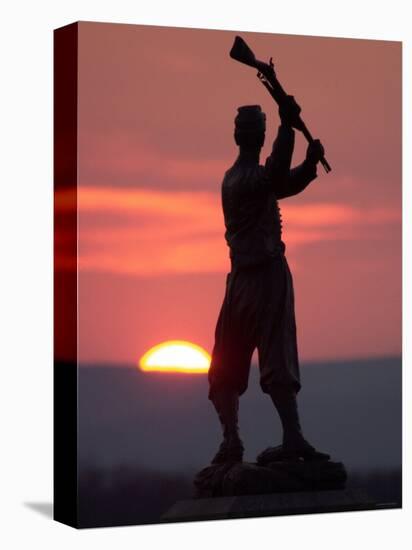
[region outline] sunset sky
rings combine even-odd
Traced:
[[[276,106],[256,77],[254,70],[233,61],[228,55],[236,34],[241,34],[261,59],[273,57],[280,82],[302,105],[302,116],[314,135],[322,140],[332,171],[328,176],[319,165],[318,177],[302,195],[281,201],[287,257],[294,277],[300,358],[304,360],[364,357],[400,354],[401,350],[401,43],[109,24],[81,23],[79,27],[79,166],[79,358],[80,362],[135,363],[148,348],[165,340],[190,340],[211,351],[216,318],[223,298],[225,278],[229,265],[220,200],[220,186],[224,172],[238,155],[233,139],[233,121],[238,105],[260,104],[267,115],[266,141],[261,158],[262,164],[268,154],[279,122]],[[302,161],[306,146],[303,136],[297,135],[294,163]],[[62,192],[55,205],[63,210],[69,203]]]

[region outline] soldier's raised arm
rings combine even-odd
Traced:
[[[295,139],[295,135],[294,128],[299,129],[300,125],[299,118],[300,108],[292,96],[287,96],[286,100],[279,108],[279,115],[282,123],[279,127],[277,136],[273,144],[272,151],[266,161],[264,168],[264,177],[266,186],[278,194],[283,190],[289,177]]]
[[[264,170],[265,185],[269,188],[276,191],[278,187],[282,187],[289,175],[295,140],[294,130],[289,126],[282,124],[279,127],[277,136],[273,143],[271,154],[270,154],[265,163]]]
[[[302,163],[290,170],[288,177],[284,180],[282,184],[277,187],[277,198],[281,199],[293,196],[303,191],[317,176],[317,165],[324,156],[325,152],[323,146],[319,140],[316,139],[308,145],[305,159]]]

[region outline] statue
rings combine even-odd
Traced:
[[[280,459],[329,460],[329,455],[319,452],[304,438],[299,417],[296,397],[301,387],[297,349],[292,276],[285,255],[285,246],[281,237],[281,216],[278,201],[302,192],[317,176],[317,165],[324,156],[324,148],[319,140],[313,140],[308,146],[305,161],[291,170],[291,164],[296,130],[301,130],[300,108],[292,96],[286,96],[279,107],[280,126],[270,154],[263,166],[259,164],[260,152],[265,140],[266,118],[259,105],[240,106],[235,121],[234,139],[239,148],[239,154],[234,164],[225,174],[222,185],[222,203],[226,229],[225,238],[230,250],[231,270],[227,277],[225,295],[216,325],[214,346],[209,374],[209,398],[215,407],[223,429],[223,440],[211,464],[242,462],[244,447],[239,435],[238,420],[239,398],[247,389],[250,364],[253,351],[258,350],[261,389],[271,398],[280,418],[283,429],[283,444],[274,451]]]
[[[275,75],[272,60],[267,64],[257,60],[251,50],[240,37],[236,37],[230,56],[238,61],[258,69],[258,76],[279,106],[280,125],[269,156],[263,166],[259,162],[266,131],[266,116],[259,105],[245,105],[238,108],[235,119],[234,138],[240,151],[233,165],[225,172],[221,189],[226,241],[230,252],[231,269],[227,276],[225,294],[215,327],[215,337],[208,377],[208,397],[214,406],[222,427],[223,439],[210,464],[197,472],[194,478],[194,499],[177,502],[164,516],[165,520],[234,518],[282,514],[371,508],[371,498],[352,490],[345,490],[347,474],[343,463],[330,460],[330,455],[319,451],[304,438],[296,399],[301,387],[297,345],[293,281],[285,254],[279,201],[302,192],[317,176],[317,167],[320,162],[326,173],[331,171],[321,140],[313,138],[300,116],[301,109],[292,95],[286,94]],[[255,348],[258,352],[261,390],[269,395],[280,418],[283,430],[282,444],[264,449],[252,462],[243,462],[244,448],[238,425],[239,397],[247,390],[251,359]],[[308,142],[305,160],[291,169],[296,131],[300,132]],[[284,493],[294,493],[285,499]]]
[[[234,59],[257,69],[259,79],[279,106],[280,125],[269,156],[263,166],[259,162],[266,131],[266,116],[259,105],[240,106],[235,119],[234,138],[239,150],[237,159],[224,175],[221,190],[226,242],[230,251],[231,269],[227,276],[225,294],[215,328],[215,339],[208,376],[209,387],[208,396],[215,408],[222,427],[223,439],[210,464],[197,473],[194,480],[197,498],[236,496],[331,490],[341,490],[345,487],[347,476],[344,464],[330,460],[329,454],[318,451],[304,437],[298,412],[297,395],[301,388],[297,345],[293,280],[285,255],[279,200],[296,195],[304,190],[317,176],[317,167],[320,162],[326,173],[332,171],[319,138],[314,139],[300,116],[301,109],[293,97],[287,94],[277,79],[271,58],[269,64],[258,60],[242,38],[236,37],[230,55]],[[261,451],[254,463],[243,462],[244,446],[239,433],[238,418],[239,398],[247,389],[251,359],[255,348],[258,352],[261,390],[269,395],[280,418],[283,430],[282,444]],[[301,164],[291,169],[296,130],[309,141],[305,158]]]

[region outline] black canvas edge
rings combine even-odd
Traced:
[[[53,516],[54,520],[78,528],[78,487],[77,442],[78,409],[77,386],[77,200],[77,131],[78,93],[78,24],[74,23],[54,30],[53,88],[54,102],[54,133],[53,137],[54,155],[54,289],[54,329],[53,414],[53,491],[54,495]],[[70,202],[70,214],[66,215],[56,208],[56,192],[63,189],[69,192]],[[74,261],[73,266],[63,276],[57,268],[57,259],[59,254],[67,255],[68,261]],[[61,227],[69,238],[69,244],[64,251],[60,250],[61,242],[57,238],[57,233]],[[63,333],[65,338],[64,353],[60,344]]]

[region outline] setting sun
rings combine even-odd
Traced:
[[[209,368],[211,359],[209,354],[201,347],[190,342],[178,340],[164,342],[157,345],[148,350],[142,357],[139,362],[140,370],[147,371],[179,372],[194,373],[206,373]]]

